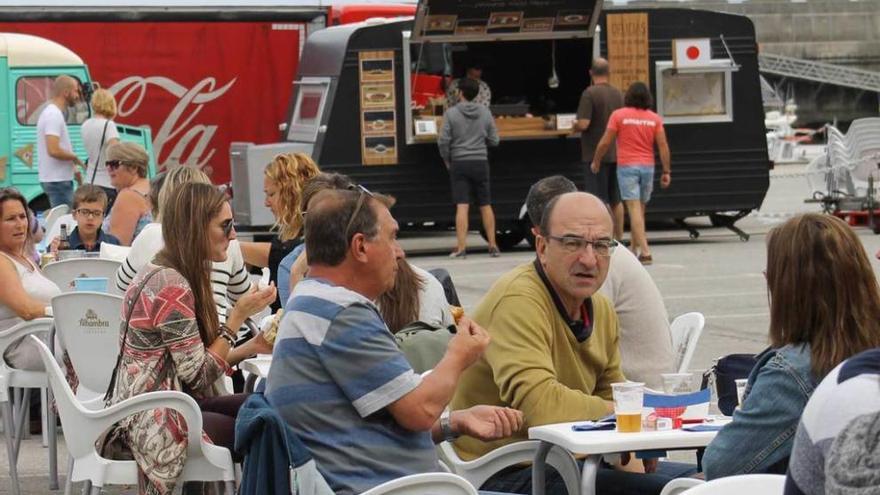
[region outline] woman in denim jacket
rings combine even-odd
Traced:
[[[767,243],[767,268],[765,272],[770,300],[770,349],[761,354],[749,377],[743,404],[734,412],[733,419],[707,447],[702,462],[706,479],[749,473],[785,473],[800,416],[815,387],[827,373],[845,359],[869,348],[880,346],[880,291],[868,258],[858,237],[842,220],[828,215],[806,214],[791,219],[769,233]]]

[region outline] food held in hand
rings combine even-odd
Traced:
[[[450,308],[451,313],[455,322],[455,324],[458,324],[460,320],[464,315],[464,310],[462,307],[451,305]]]
[[[280,321],[284,311],[283,308],[273,315],[267,316],[261,323],[261,332],[264,338],[270,345],[274,345],[277,334]]]

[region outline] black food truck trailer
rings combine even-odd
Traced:
[[[504,250],[521,242],[529,232],[523,201],[531,184],[543,177],[561,173],[583,188],[588,166],[581,161],[579,138],[570,130],[582,91],[588,86],[591,61],[600,54],[609,59],[613,84],[623,91],[635,79],[649,82],[657,112],[663,117],[672,156],[673,182],[668,189],[657,188],[648,210],[649,220],[674,219],[696,238],[699,232],[683,222],[685,218],[708,215],[714,225],[731,227],[744,241],[749,238],[733,224],[761,204],[768,188],[770,163],[767,152],[754,24],[744,16],[697,10],[667,8],[601,11],[601,2],[578,0],[494,0],[490,2],[461,2],[457,0],[420,0],[416,18],[380,19],[317,31],[308,37],[303,51],[287,124],[281,124],[282,142],[271,144],[233,143],[231,153],[236,222],[252,226],[272,223],[262,203],[262,170],[276,153],[296,151],[309,153],[324,171],[345,173],[367,188],[392,195],[398,200],[393,213],[403,229],[449,228],[455,224],[449,176],[435,142],[443,119],[445,84],[462,74],[469,61],[481,60],[483,79],[492,90],[491,108],[499,130],[501,143],[490,151],[492,202],[497,219],[499,244]]]

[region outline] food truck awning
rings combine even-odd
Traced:
[[[411,41],[437,41],[448,42],[582,38],[592,37],[602,6],[602,0],[419,0]]]

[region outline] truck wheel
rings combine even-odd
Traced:
[[[510,250],[519,244],[526,236],[525,229],[523,229],[522,224],[518,222],[515,222],[499,224],[496,229],[496,241],[499,248],[503,251]],[[484,240],[487,240],[484,229],[480,228],[480,233]]]

